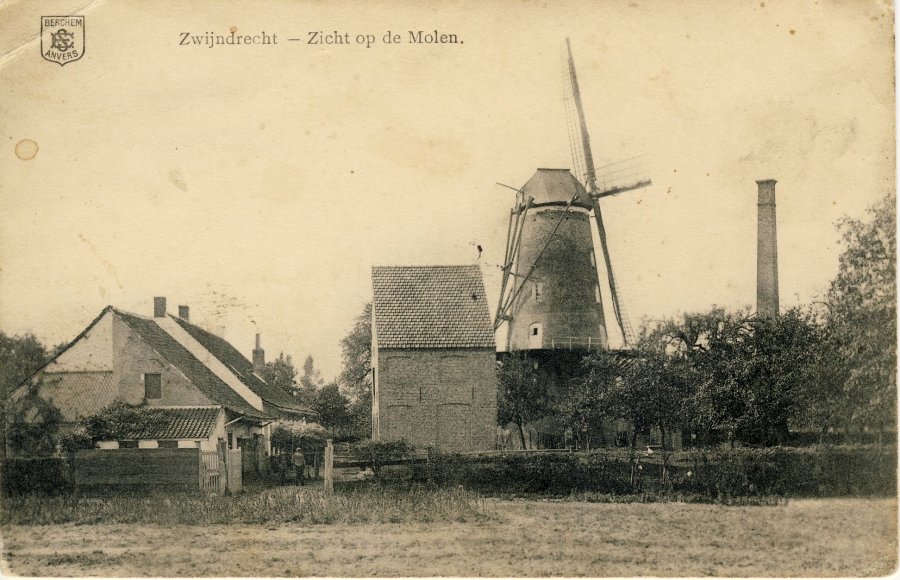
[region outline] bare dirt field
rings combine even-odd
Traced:
[[[489,500],[490,521],[473,523],[277,526],[230,525],[202,526],[63,525],[3,527],[3,569],[6,574],[50,576],[619,576],[878,576],[890,573],[897,565],[897,501],[893,499],[833,499],[792,501],[786,505],[733,507],[674,503],[640,504],[597,504],[593,503]]]

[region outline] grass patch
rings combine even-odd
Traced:
[[[5,498],[0,513],[0,521],[8,525],[40,525],[72,523],[77,525],[115,524],[202,525],[240,523],[254,524],[291,523],[311,524],[358,523],[470,522],[489,519],[488,506],[477,494],[460,489],[399,491],[377,487],[342,490],[330,496],[325,496],[322,491],[299,488],[278,488],[257,493],[232,496],[210,496],[172,493],[167,495],[94,497],[33,495]]]

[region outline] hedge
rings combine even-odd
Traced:
[[[54,495],[69,492],[73,489],[71,466],[67,458],[51,457],[44,458],[7,459],[0,463],[0,487],[4,496],[24,495],[33,493]]]
[[[614,450],[604,450],[588,453],[505,453],[474,456],[431,454],[428,461],[416,464],[386,467],[380,471],[378,478],[383,484],[403,486],[421,485],[464,488],[488,494],[532,494],[556,496],[584,492],[618,495],[650,493],[667,497],[687,496],[711,500],[760,496],[805,497],[896,496],[896,450],[891,448],[861,447],[823,447],[819,448],[780,448],[688,451],[666,456],[639,454],[634,456]]]

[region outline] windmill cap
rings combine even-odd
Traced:
[[[572,174],[569,169],[539,168],[536,172],[522,188],[525,198],[532,197],[534,205],[556,204],[565,206],[576,194],[578,198],[573,204],[574,206],[591,209],[592,203],[589,195],[583,186]]]

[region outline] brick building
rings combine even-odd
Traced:
[[[12,394],[15,410],[27,420],[47,404],[60,412],[63,432],[73,427],[82,419],[95,414],[116,401],[143,406],[157,419],[153,432],[127,433],[118,441],[101,442],[104,448],[131,447],[147,448],[170,447],[199,447],[205,451],[240,448],[247,456],[244,465],[258,465],[270,448],[270,424],[275,419],[306,420],[313,413],[280,388],[267,384],[263,378],[264,354],[258,343],[251,362],[224,339],[189,322],[189,308],[181,306],[177,317],[166,313],[166,298],[155,298],[153,317],[130,313],[108,306],[67,346]]]
[[[372,358],[374,374],[373,415],[373,440],[405,440],[417,448],[431,447],[454,452],[494,449],[497,421],[497,386],[495,341],[480,269],[474,265],[464,266],[373,267],[373,290]]]

